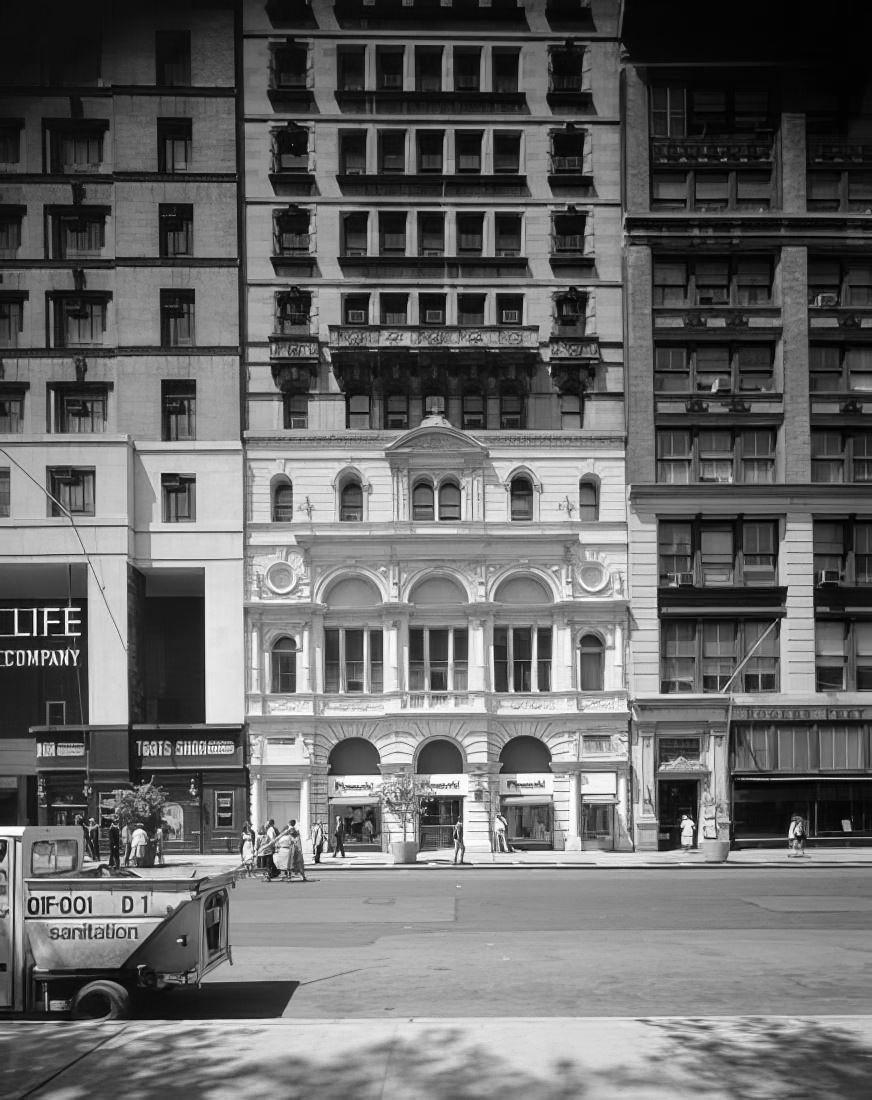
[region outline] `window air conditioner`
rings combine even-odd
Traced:
[[[381,85],[383,89],[402,88],[402,74],[395,74],[383,73],[381,79]]]
[[[360,247],[355,247],[346,247],[345,255],[351,257],[362,256],[366,256],[367,254],[366,248]]]
[[[511,248],[507,249],[498,249],[496,252],[497,257],[517,257],[519,254],[519,250],[516,248]]]
[[[52,472],[53,480],[57,483],[65,484],[73,482],[75,479],[74,471],[70,468],[55,468]]]
[[[443,322],[444,314],[442,310],[425,310],[425,322],[429,324],[440,324]]]
[[[694,577],[692,572],[678,572],[667,574],[669,587],[678,587],[693,586],[694,582]]]
[[[425,249],[422,253],[423,256],[428,257],[440,257],[444,255],[443,250],[439,249]]]
[[[366,311],[362,310],[349,310],[347,314],[347,323],[352,324],[362,324],[366,322]]]
[[[838,306],[839,302],[838,295],[833,293],[823,293],[815,296],[813,306],[820,308],[829,308]]]
[[[502,323],[507,324],[515,324],[520,322],[520,311],[516,310],[502,310],[501,313]]]
[[[182,483],[180,478],[177,474],[170,476],[166,476],[162,478],[162,487],[168,491],[179,491],[182,487]]]
[[[351,522],[360,521],[362,517],[356,511],[342,511],[340,514],[340,521],[345,522]]]
[[[840,571],[836,570],[822,570],[817,573],[817,578],[816,582],[817,586],[825,586],[838,585],[841,579]]]

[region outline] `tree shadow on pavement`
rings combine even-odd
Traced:
[[[698,1082],[700,1095],[736,1100],[867,1100],[872,1094],[872,1049],[853,1032],[819,1017],[812,1019],[798,1017],[779,1019],[747,1018],[743,1019],[689,1018],[683,1022],[650,1020],[645,1022],[667,1040],[669,1053],[650,1059],[662,1077],[680,1077]]]

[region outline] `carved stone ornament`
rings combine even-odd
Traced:
[[[586,713],[594,713],[619,712],[628,710],[628,704],[626,699],[613,696],[596,697],[590,696],[580,696],[578,702],[578,711]]]
[[[297,586],[304,572],[304,564],[302,555],[294,551],[290,551],[285,560],[275,561],[269,565],[265,572],[264,579],[267,589],[277,595],[289,595]]]
[[[587,560],[578,564],[576,568],[576,576],[578,583],[584,591],[592,594],[601,592],[608,586],[610,578],[609,572],[603,564],[597,561]]]

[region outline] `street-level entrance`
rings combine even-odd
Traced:
[[[658,850],[670,850],[680,848],[680,823],[682,814],[688,814],[698,826],[699,780],[677,779],[662,779],[658,781]]]
[[[420,818],[420,850],[443,848],[453,847],[453,826],[461,816],[462,799],[438,798],[422,799]]]

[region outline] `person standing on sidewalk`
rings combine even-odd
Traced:
[[[453,829],[454,851],[454,863],[464,863],[465,847],[463,836],[463,828],[462,819],[458,818]]]
[[[693,846],[694,834],[695,826],[693,820],[686,814],[682,814],[680,824],[680,834],[682,851],[689,852]]]
[[[324,832],[322,824],[318,821],[315,825],[312,835],[313,862],[317,864],[321,862],[321,855],[324,845]]]
[[[109,868],[115,870],[120,869],[120,855],[121,833],[118,824],[117,817],[112,816],[108,830],[109,850]]]
[[[792,815],[788,833],[788,844],[789,846],[788,857],[803,858],[805,854],[804,850],[805,838],[805,827],[803,819],[799,814]]]
[[[494,831],[497,851],[509,853],[513,851],[507,840],[508,823],[507,820],[500,810],[495,814]]]
[[[343,820],[341,816],[337,815],[335,819],[335,824],[333,834],[334,841],[333,854],[333,858],[336,858],[337,853],[341,854],[342,858],[345,858],[344,841],[345,830]]]

